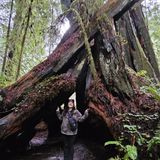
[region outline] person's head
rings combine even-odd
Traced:
[[[69,99],[68,102],[67,106],[69,110],[70,109],[72,109],[70,108],[75,109],[75,106],[74,99]]]
[[[75,104],[74,99],[68,99],[68,100],[65,106],[65,112],[66,112],[70,109],[74,110],[75,108]]]

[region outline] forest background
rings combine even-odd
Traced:
[[[46,59],[48,55],[50,55],[56,46],[65,32],[69,27],[69,21],[65,18],[63,22],[61,21],[57,21],[58,15],[62,14],[61,5],[59,0],[28,0],[24,1],[18,0],[1,0],[0,3],[0,67],[1,71],[0,78],[0,86],[1,88],[14,82],[19,78],[30,70],[39,63]],[[160,2],[157,0],[145,0],[143,3],[144,16],[146,17],[146,23],[148,27],[158,62],[160,68],[160,20]]]

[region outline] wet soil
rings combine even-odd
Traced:
[[[30,142],[30,145],[25,152],[18,152],[15,154],[8,152],[3,159],[8,160],[63,160],[63,146],[62,137],[56,137],[47,140],[47,134],[43,132],[40,132],[42,133],[38,133]],[[79,138],[77,136],[77,139],[74,146],[74,160],[106,160],[106,152],[102,144],[99,144],[93,141],[92,140]]]

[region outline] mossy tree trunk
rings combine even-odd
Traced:
[[[130,9],[130,14],[133,21],[134,27],[135,25],[136,33],[138,38],[142,48],[143,48],[145,54],[148,59],[148,60],[153,68],[156,75],[159,81],[160,79],[160,74],[157,61],[153,47],[149,33],[147,26],[145,22],[144,13],[143,15],[142,6],[140,5],[136,7],[131,10]]]
[[[47,111],[50,109],[52,110],[51,114],[53,118],[53,127],[56,131],[57,124],[55,112],[57,106],[65,102],[68,97],[76,90],[77,96],[77,105],[79,110],[84,111],[86,107],[91,108],[92,120],[98,117],[110,131],[112,135],[116,139],[123,135],[133,144],[133,135],[128,134],[124,128],[124,124],[137,125],[139,132],[149,137],[153,136],[159,121],[159,115],[160,103],[156,101],[153,97],[140,91],[140,87],[145,84],[145,80],[142,78],[137,76],[135,71],[143,69],[147,70],[150,76],[157,80],[154,69],[146,57],[142,46],[136,34],[128,10],[139,1],[131,0],[108,0],[91,18],[88,25],[90,29],[87,33],[89,41],[93,44],[90,47],[94,62],[96,71],[98,73],[96,79],[94,79],[92,71],[89,66],[89,60],[86,53],[85,44],[83,34],[81,34],[81,29],[78,25],[72,26],[54,52],[43,62],[34,68],[27,74],[20,79],[14,84],[2,90],[3,98],[1,110],[0,129],[0,138],[1,146],[5,146],[9,143],[13,142],[10,137],[17,137],[21,133],[25,133],[27,129],[30,133],[38,122],[46,116]],[[138,138],[136,134],[134,139]],[[142,65],[142,60],[145,65]]]
[[[149,38],[149,33],[147,29],[145,24],[143,15],[141,10],[141,6],[139,4],[139,6],[132,9],[123,15],[116,23],[117,32],[122,34],[121,35],[122,40],[126,40],[124,42],[124,49],[125,55],[124,55],[126,63],[134,70],[138,72],[139,71],[143,70],[147,71],[147,75],[151,78],[155,78],[154,79],[156,82],[159,78],[160,73],[159,72],[158,65],[153,48],[150,37]]]

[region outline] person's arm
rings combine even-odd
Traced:
[[[62,120],[63,118],[63,116],[60,112],[59,106],[56,111],[57,116],[59,120]]]
[[[90,114],[88,113],[89,109],[86,109],[83,115],[77,110],[76,111],[76,115],[75,119],[79,122],[83,122],[88,116]]]

